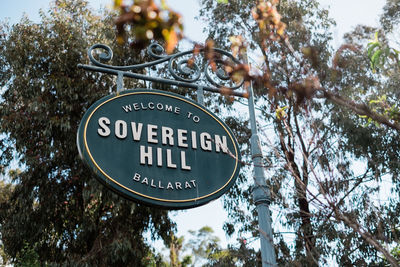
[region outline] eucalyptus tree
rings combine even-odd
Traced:
[[[374,119],[386,112],[373,104],[386,104],[379,96],[390,91],[392,105],[395,95],[393,80],[378,75],[371,70],[366,45],[376,29],[368,27],[359,27],[353,32],[346,35],[345,44],[336,51],[330,46],[331,37],[330,28],[334,22],[328,17],[328,11],[320,8],[317,1],[221,1],[203,0],[199,18],[208,23],[205,31],[217,45],[227,48],[232,44],[239,48],[247,43],[249,57],[253,59],[260,73],[253,82],[255,91],[258,97],[259,123],[265,128],[264,135],[265,166],[271,191],[273,216],[275,227],[274,237],[279,265],[314,266],[336,261],[341,265],[364,265],[376,263],[383,257],[393,265],[397,265],[388,248],[397,242],[398,208],[399,136],[395,127],[368,125],[364,115]],[[225,226],[229,233],[240,231],[252,231],[255,237],[259,233],[252,218],[246,211],[252,207],[247,184],[243,183],[224,200],[230,213],[230,221]],[[281,31],[280,21],[286,24],[285,35]],[[397,123],[396,118],[390,118],[388,125]],[[393,196],[380,201],[391,190]],[[387,1],[390,6],[397,1]],[[261,20],[262,15],[269,20]]]
[[[113,77],[90,73],[77,69],[77,64],[85,62],[87,48],[96,43],[104,43],[113,47],[116,65],[129,64],[142,60],[140,51],[134,52],[122,45],[116,45],[113,24],[113,15],[106,12],[99,14],[92,12],[84,0],[59,0],[53,2],[47,12],[41,11],[41,22],[35,23],[25,18],[15,25],[2,24],[0,35],[0,84],[1,88],[0,113],[1,150],[0,161],[2,173],[13,168],[12,159],[16,158],[21,172],[11,177],[12,189],[7,201],[1,201],[0,218],[0,229],[2,245],[6,254],[18,264],[22,264],[23,254],[28,251],[39,260],[39,264],[108,266],[147,266],[146,259],[154,259],[153,250],[143,235],[148,231],[152,238],[163,238],[167,243],[174,226],[166,211],[147,207],[125,200],[101,186],[79,158],[75,143],[78,125],[85,111],[91,104],[115,87]],[[137,81],[132,81],[131,86],[138,86]]]

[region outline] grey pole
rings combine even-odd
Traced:
[[[252,136],[251,137],[251,151],[254,167],[253,165],[254,179],[253,198],[255,203],[258,215],[261,247],[262,265],[263,267],[276,266],[276,259],[273,241],[271,223],[271,217],[269,208],[270,200],[270,194],[269,189],[266,183],[265,175],[263,167],[263,157],[259,137],[257,131],[253,93],[253,89],[250,85],[249,92],[249,110]]]
[[[122,71],[118,71],[117,80],[117,93],[118,93],[124,90],[123,85],[123,73]]]
[[[202,105],[204,105],[204,91],[202,86],[200,84],[197,88],[197,102]]]
[[[253,90],[252,83],[249,89],[249,97],[248,104],[250,119],[252,136],[251,137],[251,151],[254,167],[253,165],[254,179],[253,198],[255,203],[258,215],[261,247],[262,266],[264,267],[277,266],[272,234],[271,219],[271,214],[269,209],[270,199],[270,192],[268,187],[266,184],[266,180],[263,165],[263,157],[259,137],[257,131],[256,119],[255,112]],[[247,56],[245,56],[245,61],[247,61]]]

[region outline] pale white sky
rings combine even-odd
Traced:
[[[376,26],[385,0],[319,0],[322,6],[329,9],[331,16],[337,21],[337,26],[333,30],[335,38],[333,45],[337,48],[340,44],[340,40],[344,33],[349,31],[358,24],[364,24]],[[222,245],[226,244],[225,234],[222,229],[226,216],[226,212],[224,211],[220,200],[216,200],[204,206],[185,211],[174,212],[172,213],[178,225],[178,235],[186,235],[188,230],[196,230],[206,225],[211,226],[222,241]],[[15,23],[21,18],[23,13],[27,13],[28,17],[35,21],[39,21],[38,10],[41,8],[46,9],[50,0],[17,0],[13,1],[7,0],[0,0],[0,19],[9,18],[11,23]],[[198,15],[199,5],[197,0],[166,0],[170,7],[183,15],[185,28],[185,35],[195,41],[204,41],[205,36],[202,32],[202,27],[201,23],[193,18]],[[112,4],[114,0],[90,0],[91,5],[95,8]],[[236,242],[233,238],[230,242]]]
[[[319,0],[320,4],[324,7],[329,9],[331,15],[337,22],[336,32],[339,39],[346,32],[350,30],[356,25],[362,23],[362,24],[373,25],[377,24],[379,15],[386,0]],[[17,22],[25,11],[31,19],[35,20],[39,19],[37,10],[40,8],[46,8],[50,0],[18,0],[14,1],[6,0],[0,0],[0,19],[7,18],[11,18],[11,22]],[[205,36],[202,33],[201,22],[193,20],[199,9],[198,0],[166,0],[170,7],[180,12],[183,16],[185,24],[185,34],[196,41],[203,41]],[[88,0],[94,8],[112,4],[114,0]]]
[[[379,23],[379,17],[382,12],[382,8],[387,0],[319,0],[321,6],[328,9],[330,13],[330,16],[334,18],[337,24],[336,28],[333,31],[335,39],[334,42],[334,46],[337,47],[340,45],[340,41],[344,33],[351,31],[355,26],[359,24],[363,24],[371,26],[377,26]]]

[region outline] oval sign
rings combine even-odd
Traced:
[[[240,155],[237,142],[228,126],[211,112],[204,107],[195,102],[176,94],[157,90],[135,89],[104,97],[91,106],[85,114],[78,130],[77,142],[80,155],[94,172],[101,182],[121,195],[130,199],[155,206],[173,209],[181,209],[199,206],[219,197],[227,191],[234,183],[239,172],[240,164]]]

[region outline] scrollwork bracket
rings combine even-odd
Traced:
[[[78,64],[78,67],[86,70],[110,74],[118,76],[117,83],[117,91],[123,90],[122,77],[132,78],[195,89],[199,92],[208,91],[241,97],[245,97],[248,95],[237,90],[242,87],[243,81],[236,83],[232,81],[230,76],[226,72],[224,67],[228,64],[232,65],[241,64],[233,55],[223,50],[216,48],[212,51],[215,55],[215,59],[209,60],[205,55],[205,49],[200,49],[196,51],[190,50],[170,55],[165,54],[163,47],[158,44],[154,43],[147,48],[147,54],[154,60],[149,62],[126,66],[116,66],[105,63],[111,61],[113,56],[113,51],[109,46],[102,44],[96,44],[88,49],[88,55],[91,65]],[[137,73],[137,71],[150,67],[161,65],[162,64],[167,64],[167,70],[166,77],[158,77]],[[102,50],[101,53],[97,53],[98,60],[93,55],[95,50]]]

